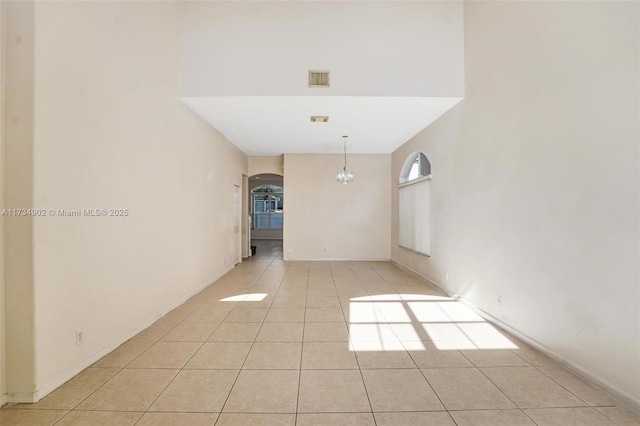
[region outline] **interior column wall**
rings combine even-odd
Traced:
[[[35,48],[35,4],[31,2],[7,2],[6,7],[6,54],[5,100],[7,123],[5,130],[4,185],[5,207],[9,209],[33,209],[33,183]],[[9,400],[31,402],[35,386],[35,340],[33,250],[33,220],[32,216],[16,214],[4,217],[5,243],[4,273],[5,285],[4,303],[7,386]]]
[[[4,161],[5,131],[5,73],[6,59],[5,54],[6,50],[5,46],[6,40],[6,22],[5,18],[6,10],[6,5],[0,2],[0,212],[5,208],[4,197],[5,171]],[[5,320],[4,285],[5,261],[4,240],[5,236],[4,229],[4,218],[0,216],[0,406],[4,405],[7,401],[6,389],[5,336]]]
[[[241,206],[242,212],[242,221],[241,225],[242,241],[242,257],[245,258],[249,257],[250,253],[250,235],[251,231],[249,221],[249,214],[250,216],[249,207],[249,178],[245,173],[242,178],[242,202]]]

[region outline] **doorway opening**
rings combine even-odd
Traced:
[[[263,251],[268,246],[270,253],[274,247],[282,247],[283,234],[285,201],[285,196],[283,184],[283,176],[265,173],[249,177],[249,201],[250,237],[252,252],[253,254],[262,247]]]

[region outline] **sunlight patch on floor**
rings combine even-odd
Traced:
[[[369,301],[373,302],[378,301],[394,301],[398,300],[407,301],[453,301],[454,299],[444,296],[439,296],[416,294],[394,294],[389,294],[375,295],[356,297],[349,299],[354,302],[365,302]]]
[[[352,351],[362,352],[369,351],[404,351],[405,349],[404,345],[400,341],[396,340],[389,341],[349,341],[349,350]],[[425,349],[421,342],[412,342],[422,347],[415,350],[423,350]]]
[[[385,294],[351,298],[349,306],[349,332],[350,338],[349,349],[353,351],[368,351],[425,350],[422,341],[432,341],[435,347],[440,350],[518,349],[518,347],[495,327],[461,303],[448,297],[413,294]]]
[[[232,296],[226,298],[220,299],[220,301],[227,302],[242,302],[240,301],[251,302],[261,301],[269,294],[265,293],[250,293],[248,294],[243,294]]]

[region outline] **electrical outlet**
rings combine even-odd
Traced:
[[[84,343],[84,332],[82,331],[77,331],[76,334],[76,345],[80,345]]]
[[[449,273],[446,273],[445,277],[445,281],[449,281]]]
[[[502,300],[501,295],[497,295],[496,300],[497,304],[501,306]]]

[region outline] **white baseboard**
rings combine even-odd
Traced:
[[[4,395],[6,403],[29,403],[38,402],[35,398],[37,392],[10,392]]]
[[[330,261],[334,262],[343,261],[347,262],[348,261],[355,262],[362,261],[360,262],[377,261],[381,261],[388,262],[391,260],[388,258],[326,258],[304,257],[299,258],[295,257],[290,257],[283,254],[283,260],[288,261]]]
[[[122,339],[117,340],[75,366],[60,375],[54,380],[48,383],[40,389],[34,392],[20,392],[10,393],[6,396],[7,402],[14,403],[31,403],[36,402],[43,398],[87,368],[129,340],[167,314],[212,284],[233,269],[235,266],[230,266],[224,271],[204,284],[200,286],[173,304],[154,315],[140,326],[128,333],[124,335]]]
[[[630,395],[616,387],[604,379],[592,373],[580,366],[561,356],[547,348],[535,340],[506,323],[486,312],[462,298],[458,298],[459,301],[492,324],[496,325],[544,354],[585,380],[589,382],[618,401],[627,408],[640,413],[640,401],[636,400]]]
[[[8,397],[6,393],[0,396],[0,408],[8,403]]]
[[[590,383],[621,403],[625,407],[640,414],[640,401],[627,393],[621,390],[614,385],[565,358],[557,354],[525,334],[499,319],[479,308],[465,299],[453,294],[447,289],[433,280],[417,272],[397,261],[393,259],[391,261],[402,269],[421,279],[445,292],[445,293],[459,301],[489,322],[499,327],[543,353],[577,375]]]

